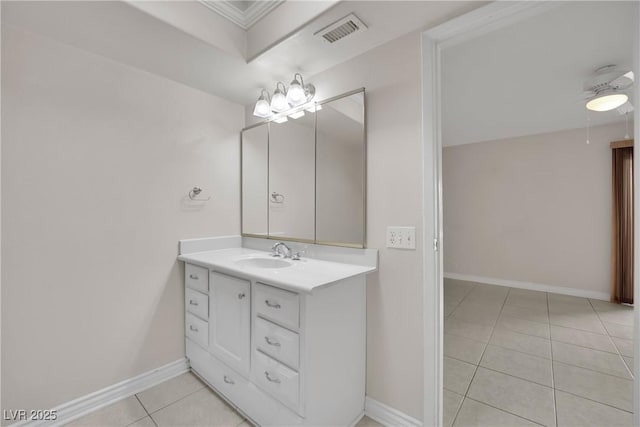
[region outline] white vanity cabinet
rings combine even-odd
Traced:
[[[202,273],[201,266],[186,264],[186,351],[192,370],[242,413],[260,426],[351,426],[363,415],[365,395],[366,309],[365,278],[363,274],[343,279],[307,292],[296,292],[262,279],[209,267],[207,281],[208,298],[203,299],[203,281],[189,277],[196,272]],[[208,317],[203,318],[203,301],[208,301]],[[209,335],[199,332],[206,329]],[[191,330],[192,325],[198,332]]]

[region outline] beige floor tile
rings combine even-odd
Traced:
[[[553,342],[552,349],[554,361],[562,362],[568,364],[573,365],[611,375],[618,376],[624,378],[631,379],[627,369],[620,355],[577,346],[560,342]]]
[[[355,427],[383,427],[383,425],[370,418],[366,416],[364,416],[356,425]]]
[[[579,307],[591,307],[590,301],[586,298],[567,295],[558,294],[554,293],[548,293],[548,301],[550,305],[563,305]]]
[[[627,366],[632,373],[633,373],[634,369],[634,358],[625,356],[623,356],[623,359],[627,365]]]
[[[171,379],[151,388],[138,393],[138,397],[143,405],[150,414],[196,391],[205,387],[205,386],[196,376],[189,372]]]
[[[612,339],[616,346],[618,350],[623,356],[632,357],[634,356],[633,345],[633,340],[627,340],[621,338],[613,337]]]
[[[106,407],[98,410],[86,416],[67,424],[67,426],[79,427],[80,426],[95,427],[126,426],[144,418],[148,415],[134,395]]]
[[[479,341],[488,342],[494,327],[475,323],[469,322],[456,317],[453,317],[444,321],[444,332],[449,334],[461,336]]]
[[[612,353],[617,353],[616,349],[611,339],[608,335],[604,335],[555,325],[551,325],[551,338],[552,340],[571,344]]]
[[[466,298],[456,309],[451,316],[452,318],[456,318],[460,320],[478,324],[486,325],[492,327],[494,326],[500,314],[501,305],[490,305],[480,302],[467,301]]]
[[[148,416],[146,417],[131,424],[130,423],[128,427],[155,427],[155,424],[152,419]]]
[[[548,426],[555,426],[555,415],[553,389],[504,374],[479,367],[470,386],[467,397],[535,422]]]
[[[526,307],[510,305],[505,305],[502,310],[502,315],[506,315],[530,321],[534,322],[549,323],[549,317],[546,308],[542,309],[533,307]]]
[[[480,366],[550,387],[553,385],[552,368],[551,360],[491,345],[488,345],[480,362]]]
[[[567,365],[562,363],[553,362],[555,388],[579,396],[602,403],[610,405],[622,410],[633,411],[633,381],[613,376],[574,366]]]
[[[601,320],[605,322],[615,323],[629,326],[633,326],[633,307],[624,305],[611,303],[606,301],[592,300],[592,305],[599,315]]]
[[[458,304],[456,303],[449,303],[445,302],[444,305],[444,311],[443,313],[445,318],[449,317],[455,310],[457,308]]]
[[[236,426],[242,422],[243,418],[217,396],[209,388],[204,388],[150,415],[159,427],[190,427],[194,426],[223,427]]]
[[[505,305],[514,306],[531,307],[542,310],[547,310],[547,298],[546,293],[533,291],[512,289],[509,294],[505,302]]]
[[[443,374],[444,388],[457,393],[464,395],[466,394],[468,387],[475,372],[476,366],[462,361],[445,356],[443,359],[444,369]]]
[[[605,334],[607,333],[602,323],[598,318],[596,314],[571,314],[567,311],[561,312],[561,314],[552,313],[549,315],[550,323],[553,324],[570,328],[601,334]]]
[[[504,329],[495,329],[493,334],[489,343],[498,346],[522,352],[549,359],[551,359],[551,345],[550,340],[545,339],[529,335],[522,334]]]
[[[516,332],[548,339],[550,338],[549,323],[534,322],[509,315],[501,315],[496,325],[496,327],[507,329]]]
[[[443,390],[443,427],[451,427],[461,405],[464,398],[465,397],[461,395],[448,390]]]
[[[609,335],[615,337],[632,340],[633,338],[633,326],[628,326],[615,323],[605,322],[603,323]]]
[[[624,411],[605,405],[560,391],[556,391],[556,398],[558,427],[632,427],[633,423],[633,414],[629,412]]]
[[[444,355],[476,365],[477,365],[487,344],[482,342],[454,335],[444,334]]]
[[[539,424],[530,421],[471,399],[465,398],[454,423],[454,427],[539,427]]]

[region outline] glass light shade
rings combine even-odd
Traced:
[[[266,118],[272,115],[270,107],[269,102],[261,96],[257,102],[256,103],[253,114],[258,117],[265,118]]]
[[[622,105],[627,102],[628,98],[627,94],[617,93],[616,93],[599,96],[587,102],[586,107],[587,109],[600,112],[609,111],[621,106]]]
[[[300,111],[293,113],[289,115],[290,118],[297,119],[304,116],[305,115],[304,110],[300,110]]]
[[[300,83],[296,80],[294,80],[288,90],[286,100],[292,107],[296,107],[306,102],[306,97],[305,92]]]
[[[273,95],[271,101],[271,110],[278,112],[282,112],[288,109],[289,107],[287,100],[284,94],[278,89]]]

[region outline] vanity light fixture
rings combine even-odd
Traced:
[[[277,82],[276,88],[272,97],[270,106],[272,111],[279,113],[289,109],[289,105],[288,105],[286,96],[287,90],[282,82]],[[279,89],[281,85],[282,89]]]
[[[265,118],[269,118],[272,114],[270,106],[269,97],[268,92],[264,89],[262,89],[261,94],[255,106],[253,114],[258,117]]]
[[[304,85],[303,76],[299,73],[295,73],[294,79],[291,84],[287,93],[287,102],[293,107],[297,107],[310,101],[315,95],[315,87],[311,84]]]
[[[288,90],[282,82],[277,82],[275,90],[271,98],[267,90],[262,89],[260,96],[256,102],[253,115],[262,118],[271,118],[274,114],[280,114],[287,115],[287,111],[301,106],[309,112],[319,111],[322,107],[311,105],[305,107],[305,104],[311,104],[316,92],[315,86],[311,84],[304,84],[303,76],[299,73],[295,73],[294,78]],[[304,115],[304,111],[297,111],[289,116],[293,118],[298,118]],[[279,123],[286,122],[286,117],[284,121],[273,120]]]
[[[628,96],[623,93],[618,93],[614,91],[606,91],[599,93],[593,98],[589,100],[586,104],[586,108],[593,111],[603,112],[612,110],[617,108],[624,104],[628,101]]]

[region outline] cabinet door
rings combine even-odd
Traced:
[[[250,343],[250,281],[244,280],[212,271],[210,278],[209,307],[210,313],[209,332],[210,336],[209,343],[209,351],[232,368],[236,369],[242,373],[249,373]]]

